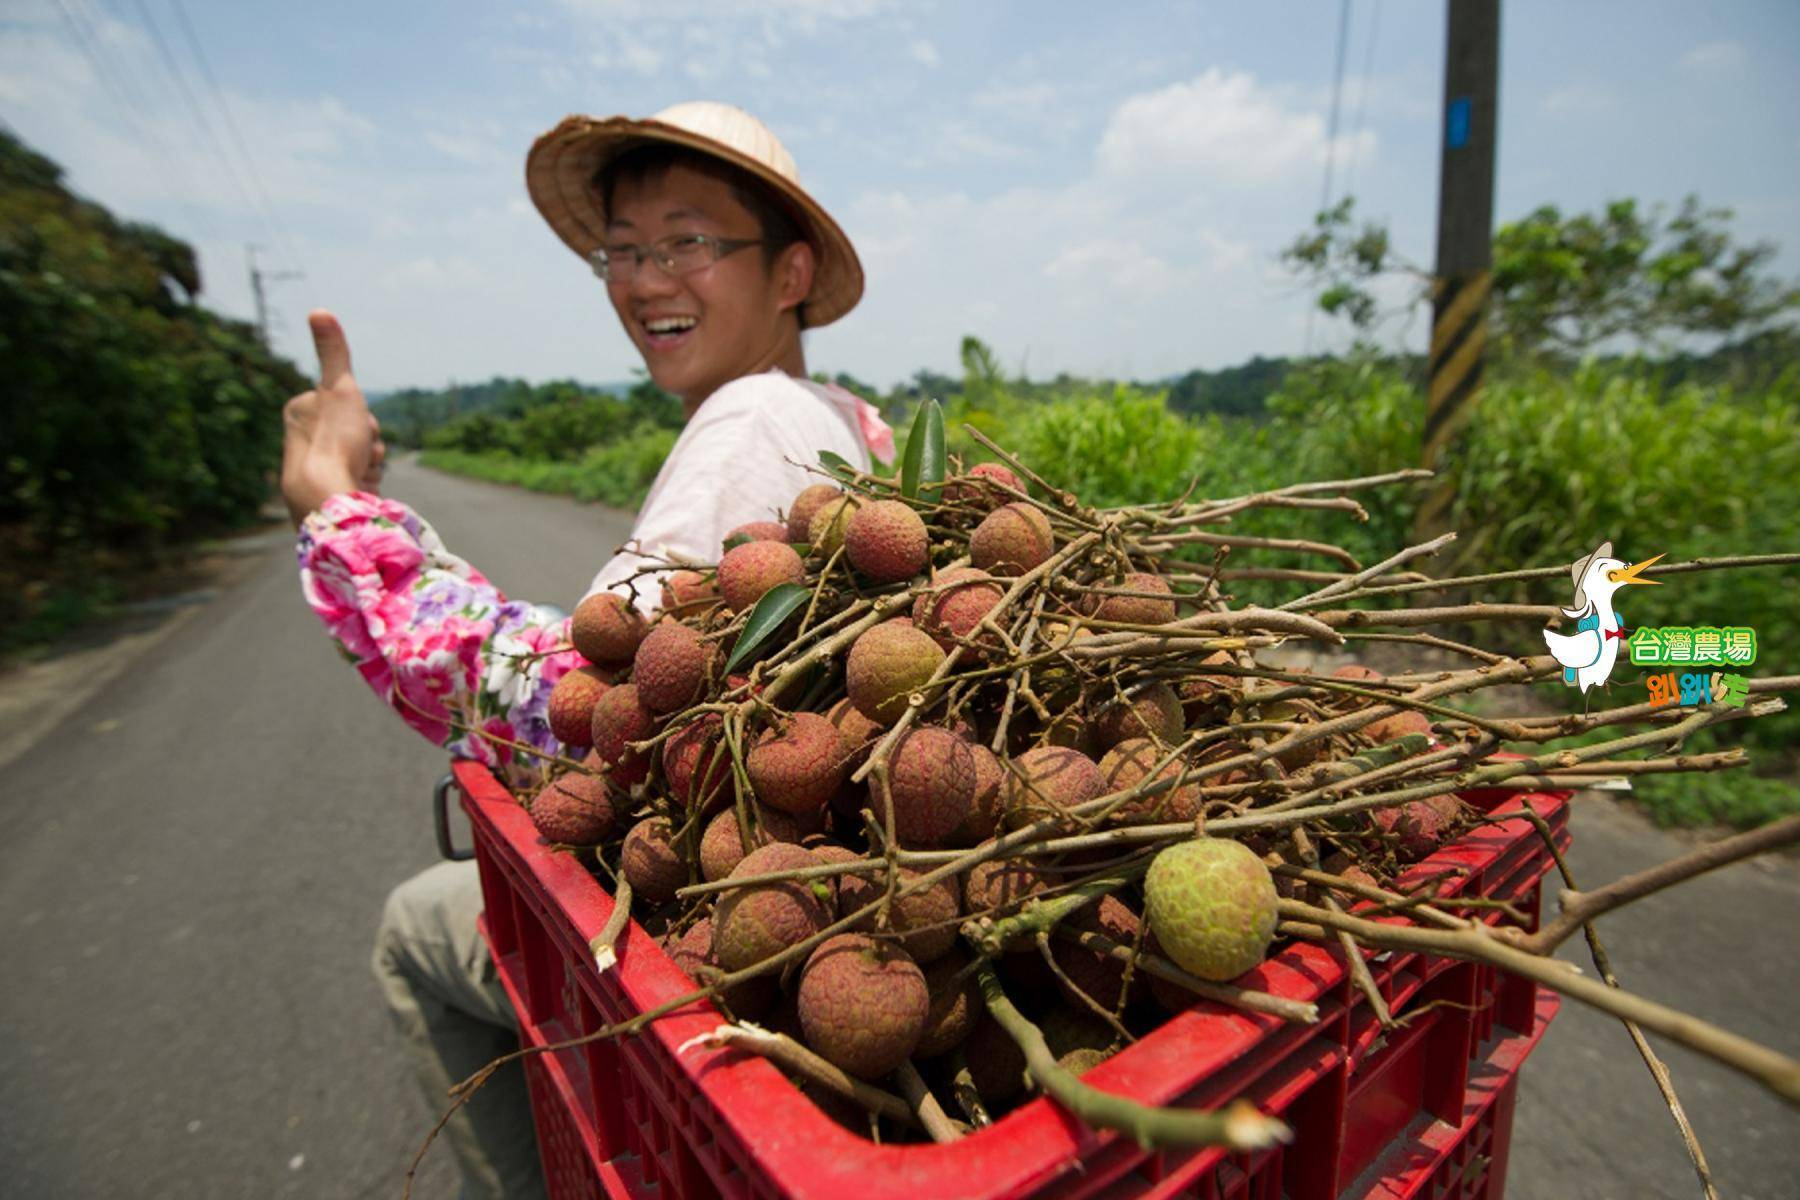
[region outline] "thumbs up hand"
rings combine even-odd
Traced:
[[[284,439],[281,484],[284,499],[296,526],[331,495],[357,490],[378,491],[385,451],[378,425],[352,375],[349,348],[340,324],[331,313],[320,308],[308,315],[320,367],[320,386],[291,398],[284,407]]]

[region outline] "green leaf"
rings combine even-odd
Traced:
[[[776,586],[762,596],[753,609],[724,668],[727,673],[747,659],[801,607],[813,595],[809,589],[800,584],[787,583]]]
[[[725,539],[723,545],[723,550],[728,551],[736,547],[750,542],[754,540],[749,534],[738,533],[731,536]]]
[[[943,481],[946,471],[946,448],[942,408],[935,399],[927,398],[920,405],[908,436],[901,476],[901,494],[909,499],[917,498],[922,488],[934,490]]]
[[[819,461],[829,470],[842,472],[849,475],[854,475],[857,469],[841,456],[833,452],[827,450],[819,452]]]

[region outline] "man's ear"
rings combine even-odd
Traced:
[[[804,241],[798,241],[785,248],[777,258],[774,268],[778,289],[778,300],[780,311],[785,312],[800,305],[811,291],[816,264],[813,246]]]

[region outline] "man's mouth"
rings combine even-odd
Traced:
[[[650,319],[642,322],[648,347],[658,350],[671,349],[683,343],[698,324],[698,318],[691,316],[667,316]]]

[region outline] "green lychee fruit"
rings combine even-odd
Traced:
[[[929,887],[905,896],[895,903],[890,911],[893,932],[899,936],[899,945],[921,966],[940,958],[954,947],[958,939],[961,910],[960,890],[954,877],[947,877]],[[838,885],[839,915],[846,916],[880,899],[886,889],[886,873],[841,877]],[[901,887],[909,886],[922,876],[921,872],[902,867],[899,872]],[[871,915],[852,927],[865,932],[877,932]]]
[[[689,870],[678,846],[674,843],[675,829],[667,817],[649,816],[635,823],[625,836],[620,853],[621,872],[632,888],[635,895],[652,904],[663,904],[675,899],[675,892],[689,883]]]
[[[967,744],[945,729],[926,727],[909,730],[898,741],[888,764],[888,789],[893,803],[893,830],[904,847],[935,846],[944,841],[963,821],[973,804],[976,782],[974,761]],[[871,789],[871,800],[878,819],[886,821],[886,808],[878,789]]]
[[[808,1046],[832,1063],[857,1078],[877,1079],[894,1069],[911,1056],[923,1032],[929,1011],[929,996],[922,971],[901,949],[860,934],[841,934],[826,940],[812,953],[800,975],[797,993],[800,1018]]]
[[[1045,746],[1030,750],[1012,759],[1005,787],[1005,819],[1008,827],[1014,829],[1046,817],[1060,815],[1105,793],[1105,782],[1098,765],[1084,753],[1063,747]]]
[[[1246,846],[1228,839],[1204,837],[1172,845],[1159,853],[1149,867],[1144,883],[1148,918],[1166,955],[1195,976],[1218,982],[1231,980],[1263,962],[1277,923],[1277,893],[1268,867]]]
[[[1109,1057],[1115,1036],[1112,1028],[1090,1011],[1058,1008],[1048,1011],[1039,1023],[1048,1049],[1063,1068],[1079,1075]]]
[[[844,495],[841,489],[825,483],[811,484],[800,492],[789,509],[786,540],[790,542],[806,542],[810,535],[810,522],[817,511],[827,503]]]
[[[843,547],[848,525],[861,505],[861,501],[845,493],[829,499],[813,513],[808,526],[807,539],[814,557],[827,558]]]
[[[629,750],[630,743],[647,739],[655,733],[655,716],[641,704],[635,684],[621,684],[608,689],[594,704],[591,726],[591,738],[595,753],[609,767],[612,778],[619,786],[630,787],[647,777],[650,762],[643,753]]]
[[[967,745],[975,768],[976,787],[968,814],[946,841],[953,846],[971,846],[993,836],[998,827],[1003,811],[1003,786],[1006,773],[998,758],[987,747],[971,742]]]
[[[606,779],[602,776],[571,772],[545,785],[531,801],[529,812],[537,831],[552,843],[581,846],[595,845],[611,834],[615,820],[615,809]]]
[[[1054,548],[1054,539],[1048,519],[1041,510],[1030,504],[1014,502],[1002,506],[986,516],[970,535],[970,555],[973,565],[996,576],[1018,576],[1040,565],[1049,558]]]
[[[980,622],[1003,598],[1004,590],[987,572],[971,567],[960,567],[937,572],[929,589],[916,597],[912,611],[912,624],[934,638],[947,652],[961,640],[973,636]],[[990,634],[979,640],[985,648],[995,641]]]
[[[920,1059],[928,1059],[948,1051],[967,1039],[984,1007],[973,971],[967,970],[971,961],[966,952],[953,948],[951,952],[922,967],[929,997],[929,1006],[925,1026],[913,1055]]]
[[[638,646],[648,631],[647,621],[622,597],[612,592],[599,592],[588,596],[578,604],[570,621],[570,637],[577,651],[590,662],[604,666],[621,667],[631,662]]]
[[[648,711],[661,715],[676,711],[694,702],[704,686],[714,654],[697,630],[665,619],[647,634],[634,656],[633,677],[639,700]]]
[[[1191,779],[1176,786],[1123,803],[1113,811],[1112,819],[1120,823],[1190,822],[1198,815],[1201,805],[1199,781]],[[1133,738],[1119,743],[1106,753],[1099,765],[1106,784],[1105,794],[1125,791],[1138,786],[1167,754],[1168,750],[1146,738]],[[1162,767],[1156,778],[1174,781],[1180,777],[1183,767],[1179,758]]]
[[[713,924],[711,918],[703,918],[665,948],[668,957],[698,985],[703,982],[696,968],[702,966],[717,968],[719,965],[712,951]],[[747,979],[724,990],[719,998],[736,1020],[758,1020],[770,1009],[779,991],[777,978],[771,974]]]
[[[722,737],[722,720],[717,713],[708,713],[685,725],[663,742],[662,759],[663,775],[673,798],[688,810],[711,811],[728,798],[732,777],[732,761]]]
[[[1171,747],[1180,741],[1185,727],[1182,705],[1175,691],[1166,683],[1153,682],[1128,688],[1123,698],[1114,698],[1100,710],[1095,723],[1096,732],[1102,747],[1109,748],[1132,738],[1150,738]]]
[[[829,902],[821,899],[809,881],[783,881],[730,889],[722,894],[714,911],[713,952],[720,967],[728,971],[742,970],[793,946],[823,929],[832,920]],[[731,875],[745,877],[812,866],[817,862],[804,848],[786,843],[776,843],[758,848],[739,862]]]
[[[892,724],[906,708],[910,694],[923,689],[945,658],[945,651],[925,633],[906,625],[883,623],[861,633],[852,645],[846,659],[845,688],[852,703],[865,716],[884,725]]]
[[[597,667],[585,666],[568,672],[559,678],[553,687],[547,705],[547,719],[552,734],[567,747],[586,748],[591,745],[593,712],[597,702],[609,687],[608,676]]]
[[[882,500],[864,504],[850,518],[844,534],[845,553],[853,567],[874,583],[891,583],[910,579],[924,571],[929,564],[929,538],[923,519],[907,504],[894,500]]]
[[[719,588],[726,605],[736,612],[746,612],[771,589],[783,583],[799,584],[805,580],[805,567],[798,554],[784,541],[763,540],[743,543],[726,552],[718,565]]]
[[[798,712],[782,718],[785,726],[767,729],[746,757],[746,770],[755,795],[766,806],[794,814],[822,812],[844,782],[848,756],[838,730],[826,716],[810,712]]]
[[[1170,599],[1160,599],[1147,596],[1091,596],[1091,614],[1096,621],[1149,625],[1165,624],[1175,620],[1177,614],[1171,586],[1160,576],[1143,572],[1132,572],[1125,575],[1117,584],[1103,579],[1096,586],[1117,591],[1157,593]]]

